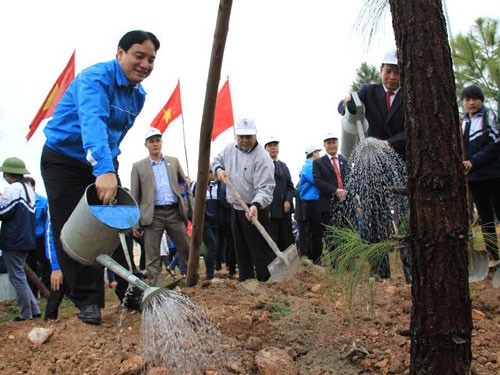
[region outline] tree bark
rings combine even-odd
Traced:
[[[471,361],[471,337],[472,323],[468,281],[466,184],[462,162],[462,145],[451,58],[441,1],[431,0],[408,1],[404,0],[389,0],[400,61],[401,80],[405,107],[409,178],[408,189],[410,204],[410,231],[409,240],[413,261],[413,283],[412,288],[413,306],[411,322],[411,374],[468,374]]]
[[[206,194],[205,193],[208,182],[208,175],[211,144],[211,138],[218,87],[225,45],[227,36],[232,5],[232,0],[220,0],[210,62],[200,134],[197,180],[196,181],[198,193],[195,198],[192,226],[191,249],[188,263],[187,280],[187,286],[193,286],[197,283],[198,275],[200,248],[203,236],[203,228],[205,209]]]

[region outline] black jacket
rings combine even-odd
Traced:
[[[285,163],[279,160],[274,161],[275,166],[274,177],[276,185],[274,189],[273,195],[273,199],[270,206],[270,212],[271,218],[282,218],[284,213],[283,210],[283,205],[285,201],[291,202],[292,210],[289,212],[293,212],[293,202],[294,187],[292,182],[291,175],[289,169]]]
[[[404,126],[405,121],[404,110],[402,100],[402,89],[399,90],[394,99],[389,112],[386,111],[385,96],[385,91],[382,83],[378,84],[369,84],[363,85],[358,94],[366,109],[366,118],[369,124],[368,136],[388,141],[397,153],[401,156],[403,160],[406,160],[406,138]],[[345,112],[342,100],[338,106],[338,111],[342,116]]]
[[[330,156],[327,154],[319,158],[318,158],[313,161],[313,173],[314,183],[320,192],[319,205],[319,212],[328,212],[332,210],[332,205],[336,200],[335,193],[338,188],[337,179]],[[344,181],[347,170],[347,160],[343,155],[338,155],[339,164],[342,181]]]

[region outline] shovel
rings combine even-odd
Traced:
[[[484,280],[487,276],[489,271],[488,264],[489,266],[489,259],[488,254],[484,251],[478,251],[473,248],[472,245],[469,245],[468,253],[469,261],[469,283],[473,283],[475,282]],[[472,243],[472,241],[469,242]]]
[[[264,238],[276,256],[276,258],[267,266],[271,276],[270,280],[274,280],[286,274],[289,278],[296,267],[299,259],[298,252],[295,245],[291,245],[281,253],[276,243],[272,239],[265,229],[255,216],[252,216],[251,219],[253,224]],[[243,206],[246,213],[249,213],[249,207],[244,201],[239,193],[228,177],[225,177],[226,185],[231,189],[239,204]]]
[[[495,272],[493,277],[492,280],[492,284],[494,288],[496,288],[500,287],[500,268],[498,268]]]

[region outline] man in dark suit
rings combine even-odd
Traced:
[[[363,85],[358,94],[365,107],[365,112],[369,125],[368,132],[368,136],[378,138],[383,142],[385,146],[391,146],[404,161],[406,160],[406,138],[404,126],[405,121],[402,94],[400,84],[400,77],[398,65],[397,50],[392,49],[385,54],[381,62],[380,71],[382,83]],[[400,252],[407,283],[410,283],[411,265],[411,255],[408,248],[402,248]],[[349,94],[344,100],[339,103],[338,108],[339,113],[343,115],[346,108],[352,113],[355,111],[355,106]],[[390,278],[390,272],[389,257],[385,257],[378,270],[378,273],[381,278]]]
[[[402,93],[400,89],[400,77],[396,50],[391,50],[384,55],[380,68],[382,83],[374,84],[367,84],[363,85],[358,94],[365,107],[365,112],[369,125],[368,132],[368,136],[380,139],[387,145],[393,147],[394,149],[403,160],[406,160],[406,137],[404,127],[404,109],[402,103]],[[343,116],[346,108],[352,113],[356,110],[350,95],[338,104],[338,112]]]
[[[293,211],[293,200],[294,188],[289,169],[285,163],[278,159],[279,149],[279,141],[276,137],[271,137],[265,141],[264,146],[274,163],[274,177],[276,185],[273,194],[273,199],[270,206],[270,225],[269,230],[271,236],[281,250],[284,250],[293,244],[292,223],[291,215]]]
[[[323,239],[326,226],[330,225],[332,217],[336,209],[338,202],[342,201],[347,197],[347,192],[343,187],[343,181],[346,175],[347,161],[343,156],[337,154],[338,148],[338,137],[332,133],[327,133],[324,137],[324,143],[325,155],[313,161],[313,170],[314,184],[318,189],[320,194],[318,207],[321,215],[321,234]]]
[[[162,155],[162,134],[157,128],[148,128],[145,137],[145,145],[149,152],[149,156],[133,164],[131,175],[131,191],[140,208],[140,224],[144,230],[144,241],[146,257],[146,267],[148,280],[152,286],[161,287],[162,283],[161,274],[160,245],[163,232],[166,230],[184,262],[188,262],[190,241],[187,232],[186,223],[188,219],[188,212],[191,208],[191,192],[189,184],[177,158]],[[180,185],[185,186],[188,198],[184,200]],[[139,237],[138,228],[134,228],[135,235]]]

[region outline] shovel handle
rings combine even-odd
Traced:
[[[277,245],[270,236],[262,225],[255,216],[251,216],[251,220],[254,225],[260,233],[264,238],[276,256],[282,260],[287,266],[289,265],[288,261],[281,251],[279,249]],[[227,175],[225,178],[227,186],[231,189],[237,200],[239,204],[243,206],[246,213],[249,213],[249,208],[245,201],[244,201],[239,193]]]

